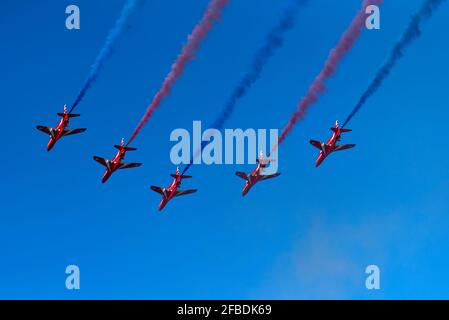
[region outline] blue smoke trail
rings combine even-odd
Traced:
[[[117,39],[118,39],[125,29],[128,20],[130,16],[138,4],[138,0],[128,0],[122,10],[119,17],[114,26],[109,33],[105,42],[102,48],[95,61],[91,67],[90,72],[83,85],[78,95],[69,112],[70,113],[74,111],[74,110],[82,100],[89,89],[96,80],[106,60],[110,57]]]
[[[256,53],[250,68],[248,72],[243,77],[230,96],[226,104],[217,118],[210,127],[219,130],[223,128],[225,122],[229,119],[233,112],[238,101],[247,94],[252,85],[258,80],[265,66],[276,51],[278,49],[283,46],[285,33],[293,28],[295,17],[300,8],[304,7],[308,2],[308,0],[294,0],[292,4],[287,8],[285,10],[279,22],[269,33],[264,44]],[[183,169],[183,174],[189,169],[193,162],[194,154],[191,158],[190,163]],[[202,151],[209,142],[202,142],[201,149]]]
[[[418,13],[413,16],[407,28],[400,39],[394,47],[387,61],[378,71],[374,79],[366,90],[362,95],[359,101],[354,108],[345,121],[342,127],[345,127],[348,123],[357,113],[371,96],[379,89],[385,79],[399,60],[403,57],[405,49],[411,45],[413,41],[417,39],[421,35],[420,26],[423,21],[430,19],[432,15],[439,5],[440,5],[446,0],[426,0]]]

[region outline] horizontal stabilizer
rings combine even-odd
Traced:
[[[347,132],[351,132],[352,130],[353,129],[339,128],[332,127],[332,128],[329,129],[333,131],[333,132],[337,132],[338,128],[339,129],[341,133]]]
[[[57,113],[58,116],[63,117],[64,115],[68,115],[69,118],[78,117],[80,116],[80,114],[76,114],[68,113],[67,114],[63,113]]]
[[[119,150],[125,149],[123,150],[127,151],[133,151],[138,149],[134,148],[125,146],[115,145],[113,146]]]
[[[271,162],[276,162],[276,159],[272,159],[265,158],[261,159],[256,159],[256,163],[260,163],[264,165],[265,165]]]
[[[179,176],[181,177],[181,179],[193,178],[191,177],[193,176],[187,175],[182,175],[170,174],[171,177],[176,178]]]

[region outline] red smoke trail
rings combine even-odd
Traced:
[[[169,73],[166,77],[161,87],[154,97],[151,103],[148,107],[144,115],[136,127],[127,144],[128,145],[131,143],[150,118],[155,110],[159,107],[162,101],[170,92],[172,86],[181,75],[186,65],[194,56],[201,43],[211,29],[214,22],[220,18],[220,14],[229,1],[230,0],[211,0],[204,15],[199,23],[195,27],[192,32],[188,37],[187,43],[183,47],[181,52],[178,56]]]
[[[278,144],[273,147],[271,153],[283,142],[287,135],[291,132],[298,120],[303,120],[308,109],[311,105],[317,101],[320,96],[326,89],[325,83],[328,78],[335,74],[338,65],[344,57],[352,48],[365,25],[366,14],[365,11],[366,7],[370,5],[381,5],[384,0],[364,0],[361,8],[351,23],[350,27],[346,30],[335,47],[331,51],[322,69],[310,86],[307,92],[298,105],[296,110],[291,117],[288,123],[284,128],[278,140]]]

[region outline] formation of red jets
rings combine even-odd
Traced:
[[[84,132],[87,128],[73,129],[68,129],[69,119],[81,115],[68,112],[65,104],[63,112],[56,114],[62,118],[54,128],[38,125],[37,129],[49,135],[49,140],[47,146],[47,151],[50,151],[58,140],[65,136]],[[327,142],[322,142],[311,139],[309,143],[320,150],[316,163],[317,168],[324,160],[328,156],[333,152],[353,148],[356,144],[337,144],[341,139],[341,134],[353,130],[339,127],[338,121],[336,121],[335,126],[329,129],[334,132]],[[139,167],[143,163],[123,163],[127,151],[133,151],[137,149],[126,146],[123,138],[120,144],[113,146],[118,150],[115,156],[110,160],[95,156],[92,158],[101,164],[106,168],[102,178],[102,183],[105,183],[116,170]],[[236,172],[237,176],[245,180],[245,184],[242,191],[242,196],[245,196],[255,184],[261,181],[277,177],[281,173],[268,174],[264,174],[264,170],[273,159],[266,158],[261,151],[257,161],[257,166],[250,173]],[[184,175],[180,173],[179,168],[177,168],[175,173],[170,175],[175,180],[166,188],[155,186],[149,188],[163,196],[159,205],[159,210],[162,210],[171,199],[178,196],[190,194],[196,192],[196,189],[180,190],[182,180],[193,176]]]

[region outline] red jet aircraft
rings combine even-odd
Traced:
[[[243,172],[236,172],[236,175],[245,180],[246,180],[242,193],[242,196],[245,196],[249,191],[256,183],[260,181],[265,180],[276,177],[280,175],[280,173],[271,174],[267,175],[263,174],[262,172],[269,162],[273,162],[275,160],[264,158],[263,152],[261,150],[259,157],[256,161],[258,163],[256,167],[252,172],[248,174]]]
[[[106,167],[106,169],[102,178],[102,183],[104,183],[108,180],[112,173],[119,169],[124,169],[138,167],[142,165],[142,163],[122,163],[125,157],[126,151],[133,151],[138,149],[125,146],[124,139],[122,138],[120,145],[115,145],[113,146],[119,150],[112,160],[105,159],[94,155],[93,159]]]
[[[162,198],[159,205],[159,211],[161,211],[172,198],[178,196],[185,195],[193,193],[197,191],[196,189],[182,190],[177,190],[181,185],[182,179],[188,178],[192,178],[192,176],[184,175],[180,174],[178,167],[175,174],[170,174],[174,179],[172,183],[166,188],[154,186],[149,187],[154,191],[162,195]]]
[[[331,138],[325,143],[314,140],[310,140],[310,144],[321,150],[320,151],[319,155],[316,161],[316,167],[318,167],[329,154],[333,152],[347,149],[355,147],[355,144],[337,145],[337,142],[341,140],[341,133],[353,131],[350,129],[340,128],[337,120],[334,127],[330,128],[333,132]]]
[[[67,112],[67,107],[68,106],[64,105],[63,113],[57,113],[57,115],[61,117],[61,119],[55,128],[51,128],[44,126],[38,125],[36,128],[44,133],[49,134],[50,138],[47,147],[47,151],[50,151],[59,139],[64,136],[85,132],[87,128],[73,129],[69,129],[65,128],[69,125],[69,119],[73,117],[77,117],[81,115],[77,114],[72,114]]]

